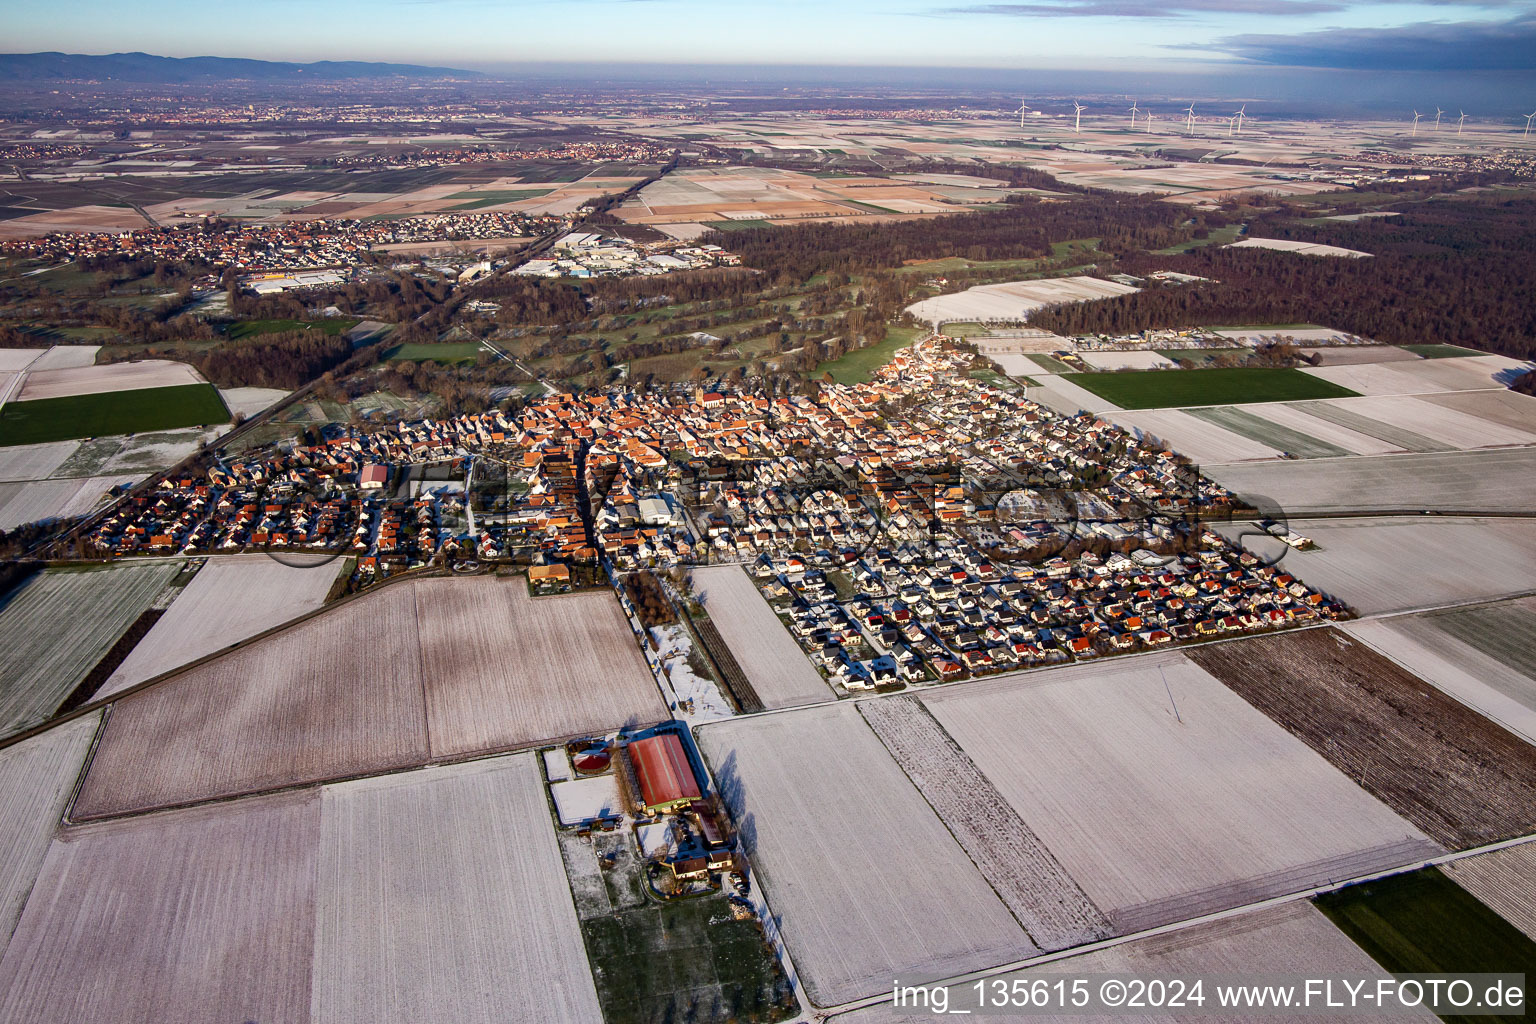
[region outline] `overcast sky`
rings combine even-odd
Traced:
[[[1536,0],[1162,0],[1033,0],[1017,3],[974,3],[963,0],[643,0],[248,0],[237,5],[195,0],[2,0],[6,50],[100,53],[136,50],[173,56],[211,55],[300,60],[353,59],[504,69],[529,61],[651,61],[675,63],[889,65],[949,67],[1175,69],[1201,63],[1238,61],[1290,67],[1409,71],[1536,70]]]

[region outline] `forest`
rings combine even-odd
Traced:
[[[1212,279],[1207,282],[1155,288],[1114,299],[1048,309],[1031,318],[1034,325],[1062,334],[1121,334],[1156,328],[1203,325],[1314,322],[1389,343],[1450,343],[1522,358],[1536,356],[1536,303],[1531,302],[1531,282],[1536,280],[1536,200],[1497,201],[1451,200],[1414,204],[1396,218],[1308,225],[1282,215],[1261,218],[1250,225],[1250,236],[1294,239],[1347,247],[1375,254],[1371,258],[1343,259],[1260,250],[1202,248],[1177,256],[1132,255],[1122,258],[1117,269],[1139,276],[1160,268]]]

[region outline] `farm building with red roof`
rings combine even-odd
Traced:
[[[680,739],[674,734],[663,733],[631,742],[627,752],[634,767],[644,809],[651,814],[669,812],[701,798],[700,788]]]

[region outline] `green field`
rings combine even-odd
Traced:
[[[1353,886],[1317,897],[1316,905],[1343,931],[1390,973],[1479,972],[1536,974],[1536,943],[1438,870],[1432,868]],[[1478,1019],[1447,1016],[1446,1021]]]
[[[1235,224],[1213,229],[1205,239],[1193,239],[1154,252],[1159,255],[1171,255],[1210,245],[1220,246],[1230,244],[1238,239],[1243,229],[1243,225]]]
[[[837,360],[819,364],[813,376],[819,378],[824,374],[830,374],[837,383],[850,384],[870,381],[873,370],[889,361],[897,350],[907,346],[927,332],[922,328],[890,327],[884,340],[875,345],[848,353]]]
[[[733,220],[706,222],[706,227],[725,232],[773,227],[769,221],[761,219],[753,219],[749,220]]]
[[[1355,392],[1294,369],[1242,367],[1112,373],[1067,373],[1064,378],[1125,409],[1143,409],[1293,401],[1324,398],[1355,397]]]
[[[1219,357],[1238,357],[1245,360],[1252,354],[1252,350],[1244,348],[1220,348],[1218,349],[1181,349],[1157,350],[1157,354],[1175,362],[1186,361],[1193,362],[1198,366],[1207,364]]]
[[[1484,355],[1487,353],[1448,344],[1412,344],[1397,346],[1424,358],[1431,359]]]
[[[214,386],[203,383],[6,403],[0,413],[0,445],[6,446],[227,423],[231,416]]]
[[[486,207],[523,200],[543,197],[555,191],[554,189],[525,189],[523,190],[487,190],[462,192],[446,197],[451,200],[465,199],[470,201],[448,208],[450,212],[480,209]]]
[[[360,322],[353,318],[338,317],[312,321],[306,321],[290,319],[260,319],[240,321],[228,325],[224,330],[224,336],[230,340],[238,340],[273,333],[307,330],[318,330],[327,335],[337,335],[349,330]]]
[[[385,351],[382,357],[387,361],[434,361],[446,364],[453,363],[474,362],[483,348],[479,342],[450,342],[446,343],[413,343],[397,345]]]
[[[971,337],[985,335],[990,333],[988,327],[976,322],[956,322],[943,324],[943,332],[950,337]]]

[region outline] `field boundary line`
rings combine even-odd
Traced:
[[[1430,867],[1438,867],[1460,860],[1536,842],[1536,832],[1469,849],[1405,863],[1396,867],[1325,884],[1109,939],[925,983],[931,988],[954,986],[1044,965],[1119,946],[1126,943],[1177,932],[1202,924],[1228,919],[1264,909],[1280,906],[1359,884]],[[890,997],[882,995],[819,1010],[815,1019],[823,1021],[857,1010],[885,1004]]]

